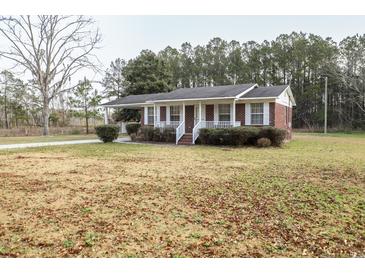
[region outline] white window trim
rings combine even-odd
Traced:
[[[145,112],[147,112],[147,116],[146,125],[150,125],[154,125],[155,121],[155,117],[154,113],[155,111],[155,107],[153,106],[149,106],[151,107],[146,107],[147,111]],[[153,110],[153,114],[152,114],[153,119],[153,123],[151,124],[149,123],[149,119],[148,119],[151,115],[149,115],[148,110],[150,108],[154,109]]]
[[[170,122],[172,121],[171,119],[171,108],[174,107],[178,107],[179,109],[179,123],[181,120],[181,108],[182,110],[181,106],[177,105],[172,105],[168,107],[169,109],[169,122]],[[177,122],[175,121],[173,121],[173,122]]]
[[[246,103],[245,106],[245,125],[251,125],[251,105],[250,103]]]
[[[148,108],[146,105],[144,108],[144,124],[147,125],[148,125]]]
[[[218,104],[218,108],[217,106],[218,112],[218,121],[221,121],[220,118],[221,113],[219,111],[219,106],[222,105],[228,105],[229,107],[229,112],[225,113],[224,114],[224,115],[228,115],[229,113],[229,120],[225,120],[227,121],[231,121],[232,117],[232,104],[226,103],[228,104]]]
[[[252,113],[251,109],[252,109],[250,106],[250,124],[253,125],[265,125],[265,108],[264,103],[253,103],[256,104],[261,104],[263,105],[263,109],[262,111],[264,112],[258,112]],[[263,120],[262,124],[256,124],[252,123],[252,115],[254,114],[262,114],[263,116]]]
[[[170,125],[170,105],[167,105],[166,108],[166,124],[169,125]]]
[[[269,104],[270,103],[266,102],[264,104],[264,125],[268,125],[270,124],[270,120],[269,117],[270,119],[269,115],[270,115],[269,111],[270,113],[269,108]]]
[[[214,104],[214,124],[217,124],[218,122],[219,117],[218,112],[218,104]]]
[[[156,111],[156,122],[159,123],[160,123],[160,106],[157,106]]]

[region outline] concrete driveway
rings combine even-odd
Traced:
[[[87,140],[78,140],[64,141],[44,142],[32,143],[12,144],[0,145],[0,150],[8,149],[27,148],[37,147],[50,146],[68,145],[85,144],[97,143],[101,143],[102,142],[98,139],[91,139]],[[114,142],[123,143],[128,143],[132,144],[129,137],[122,137],[124,138],[119,138]]]

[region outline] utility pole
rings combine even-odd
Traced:
[[[328,78],[326,75],[325,80],[325,86],[324,105],[325,103],[324,110],[324,134],[327,134],[327,107],[328,101],[327,86]]]

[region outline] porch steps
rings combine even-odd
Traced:
[[[185,133],[180,139],[178,142],[178,145],[192,145],[192,134],[190,133]]]

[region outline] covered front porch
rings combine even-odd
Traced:
[[[144,117],[143,125],[152,125],[156,128],[162,128],[171,127],[176,129],[176,144],[183,143],[187,143],[194,144],[199,135],[199,128],[223,128],[241,126],[241,121],[236,119],[236,102],[230,101],[224,101],[212,103],[204,102],[198,101],[200,102],[182,101],[184,102],[171,102],[163,104],[155,104],[152,106],[145,106],[143,111]]]
[[[231,100],[216,100],[194,101],[184,100],[186,101],[176,101],[162,102],[150,104],[145,104],[138,106],[141,111],[141,126],[150,126],[156,128],[174,128],[176,132],[176,144],[183,143],[194,144],[199,135],[200,128],[223,128],[236,127],[244,125],[269,125],[269,103],[265,102],[254,103],[250,103],[235,99]],[[105,118],[106,124],[108,120],[108,114],[106,110]]]

